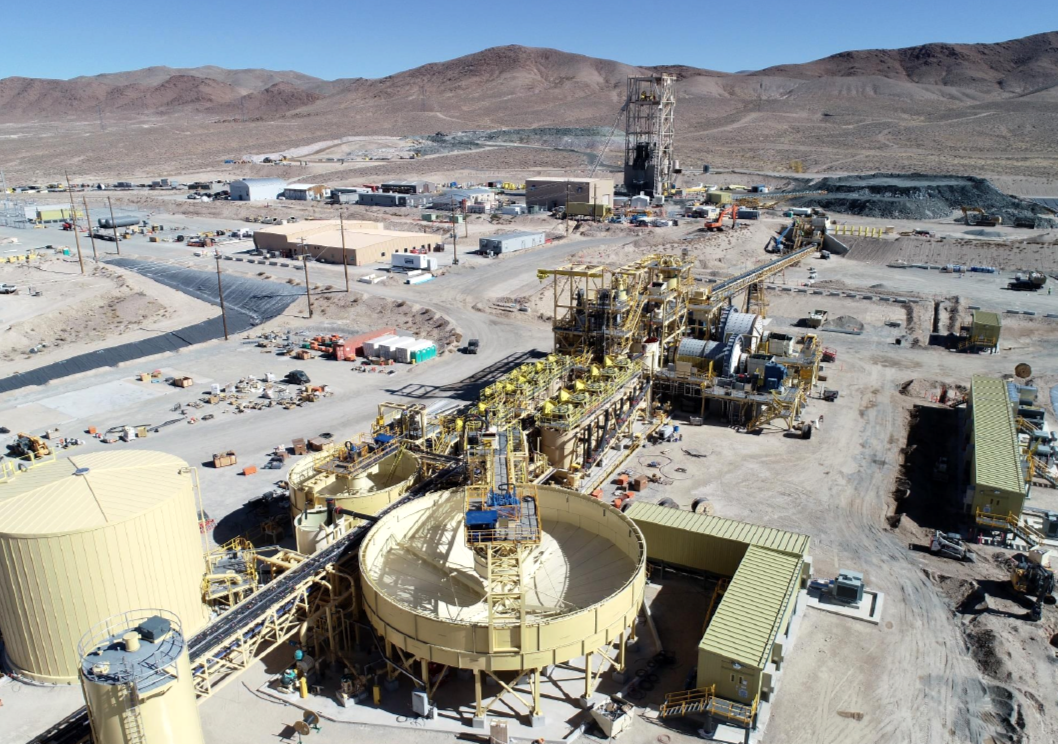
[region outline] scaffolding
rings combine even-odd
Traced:
[[[674,156],[674,115],[676,99],[675,76],[662,74],[642,77],[629,77],[627,81],[624,169],[624,182],[629,195],[645,194],[649,196],[663,196],[674,188],[674,178],[677,168]]]
[[[33,226],[37,212],[37,203],[6,197],[2,197],[0,201],[0,227],[5,227],[21,229],[27,229]]]

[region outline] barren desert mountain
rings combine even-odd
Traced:
[[[226,114],[246,118],[265,118],[274,117],[309,105],[322,98],[321,94],[300,88],[289,82],[278,82],[261,91],[256,91],[229,102],[218,104],[207,109],[207,113],[222,115]]]
[[[1058,83],[1058,32],[1047,32],[1009,41],[991,44],[955,44],[935,43],[892,50],[869,50],[844,52],[804,64],[775,66],[753,73],[758,76],[802,78],[824,78],[877,77],[929,85],[955,87],[990,93],[1023,94]]]
[[[162,83],[174,76],[189,76],[207,78],[228,84],[247,92],[261,91],[277,83],[290,83],[303,88],[308,88],[325,81],[296,71],[276,71],[260,69],[228,69],[211,65],[192,68],[173,68],[165,66],[153,66],[137,70],[78,77],[69,81],[75,83],[96,82],[113,86],[134,85],[154,86]]]
[[[1034,96],[1036,100],[1051,101],[1058,78],[1058,31],[992,44],[931,44],[901,49],[845,52],[804,64],[784,65],[740,75],[674,64],[643,67],[551,49],[516,46],[497,47],[443,62],[433,63],[377,79],[357,78],[327,81],[297,72],[254,69],[232,70],[210,66],[182,69],[159,67],[63,80],[12,78],[0,79],[0,120],[60,119],[95,114],[98,106],[118,112],[152,114],[197,111],[213,114],[231,113],[227,105],[247,96],[240,105],[246,116],[275,117],[295,111],[311,117],[355,111],[366,116],[409,114],[405,124],[418,127],[422,118],[412,114],[432,114],[456,127],[604,124],[621,103],[626,77],[664,71],[678,76],[680,94],[694,110],[694,99],[800,100],[808,102],[884,98],[914,104],[938,103],[965,105],[1018,96]]]

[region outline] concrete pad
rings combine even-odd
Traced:
[[[30,431],[37,433],[43,429],[48,429],[74,420],[74,418],[39,403],[27,403],[5,411],[3,416],[5,425],[13,433]]]
[[[137,383],[130,379],[122,379],[99,384],[88,388],[58,395],[49,399],[46,407],[63,414],[76,418],[118,410],[127,406],[164,395],[175,389],[165,384]]]
[[[857,606],[847,605],[835,602],[829,595],[830,587],[833,582],[829,580],[813,580],[809,586],[808,593],[807,606],[812,608],[877,625],[879,624],[884,602],[884,594],[865,587],[863,601]]]

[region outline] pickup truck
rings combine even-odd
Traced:
[[[16,294],[18,291],[18,287],[15,285],[4,283],[0,283],[0,294]]]
[[[466,354],[477,354],[480,347],[480,343],[478,339],[474,338],[469,340],[466,349]]]

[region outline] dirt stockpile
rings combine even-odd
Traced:
[[[896,219],[933,219],[949,217],[963,205],[979,207],[989,213],[999,214],[1006,223],[1012,223],[1016,217],[1033,217],[1050,214],[1042,206],[1001,193],[986,179],[973,177],[912,174],[877,173],[872,175],[825,178],[812,184],[809,189],[827,191],[826,195],[800,198],[789,202],[795,206],[814,206],[836,212],[870,217]]]

